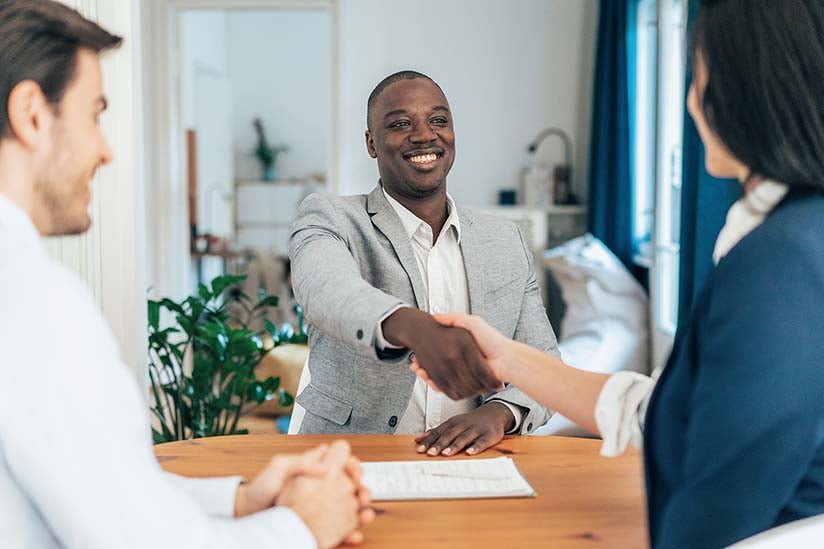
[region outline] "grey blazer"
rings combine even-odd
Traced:
[[[300,433],[393,433],[410,402],[416,377],[409,369],[409,352],[380,353],[375,349],[376,328],[380,319],[395,306],[406,303],[428,311],[427,296],[410,241],[398,216],[378,185],[370,194],[344,197],[313,193],[303,201],[291,229],[290,252],[294,290],[309,325],[311,381],[296,400],[306,410]],[[556,356],[560,353],[542,303],[531,256],[519,229],[512,222],[458,208],[462,232],[460,245],[466,267],[471,313],[480,316],[505,335]],[[512,385],[498,393],[484,397],[503,400],[527,409],[519,430],[523,434],[533,431],[548,421],[551,413]]]

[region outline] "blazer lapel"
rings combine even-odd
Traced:
[[[420,310],[428,311],[428,299],[409,238],[398,216],[383,194],[382,188],[379,184],[367,197],[367,210],[375,227],[390,241],[401,264],[408,276],[411,283],[416,301],[416,305]]]
[[[469,296],[470,314],[484,316],[484,302],[486,293],[484,261],[490,252],[486,248],[484,240],[478,231],[478,227],[469,213],[462,209],[458,209],[461,226],[461,240],[460,247],[462,251],[466,273]]]

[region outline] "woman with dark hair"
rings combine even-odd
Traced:
[[[528,347],[506,339],[478,318],[456,315],[438,317],[442,323],[465,327],[474,334],[498,379],[508,381],[557,412],[602,435],[604,455],[617,455],[631,443],[644,448],[650,539],[654,548],[717,548],[785,523],[824,512],[824,0],[720,0],[703,2],[694,28],[693,57],[694,78],[687,104],[706,149],[706,167],[713,176],[739,179],[743,196],[730,210],[713,252],[716,264],[687,322],[680,326],[669,361],[657,381],[628,371],[611,376],[580,371]],[[413,365],[419,376],[429,381],[422,367]]]

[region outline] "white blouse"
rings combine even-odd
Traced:
[[[595,419],[603,441],[600,455],[612,457],[622,454],[629,444],[640,448],[643,441],[644,420],[651,395],[661,371],[660,367],[649,376],[627,371],[616,373],[608,379],[600,392],[595,411]],[[733,204],[728,213],[725,224],[718,236],[713,253],[713,259],[716,264],[739,242],[748,234],[761,224],[768,214],[784,197],[788,190],[786,185],[767,180],[760,183],[752,190]]]

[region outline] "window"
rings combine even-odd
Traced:
[[[633,214],[637,262],[652,269],[653,319],[657,330],[669,335],[674,335],[678,315],[679,259],[681,182],[683,123],[685,112],[685,70],[686,48],[685,23],[686,19],[685,0],[637,0],[631,3],[630,16],[635,25],[631,28],[629,73],[633,153],[632,172],[634,185]]]
[[[633,232],[634,252],[637,263],[649,267],[651,260],[651,245],[653,226],[655,170],[657,71],[657,0],[637,0],[629,3],[630,32],[628,39],[630,126],[630,137],[632,145],[631,169],[634,183],[633,203]]]
[[[654,235],[655,243],[655,274],[658,299],[654,312],[656,327],[673,336],[677,325],[678,311],[680,232],[680,219],[683,124],[685,113],[685,81],[686,49],[685,24],[686,12],[683,0],[662,0],[659,23],[660,32],[659,51],[659,116],[657,126],[658,144],[657,148],[656,219]]]

